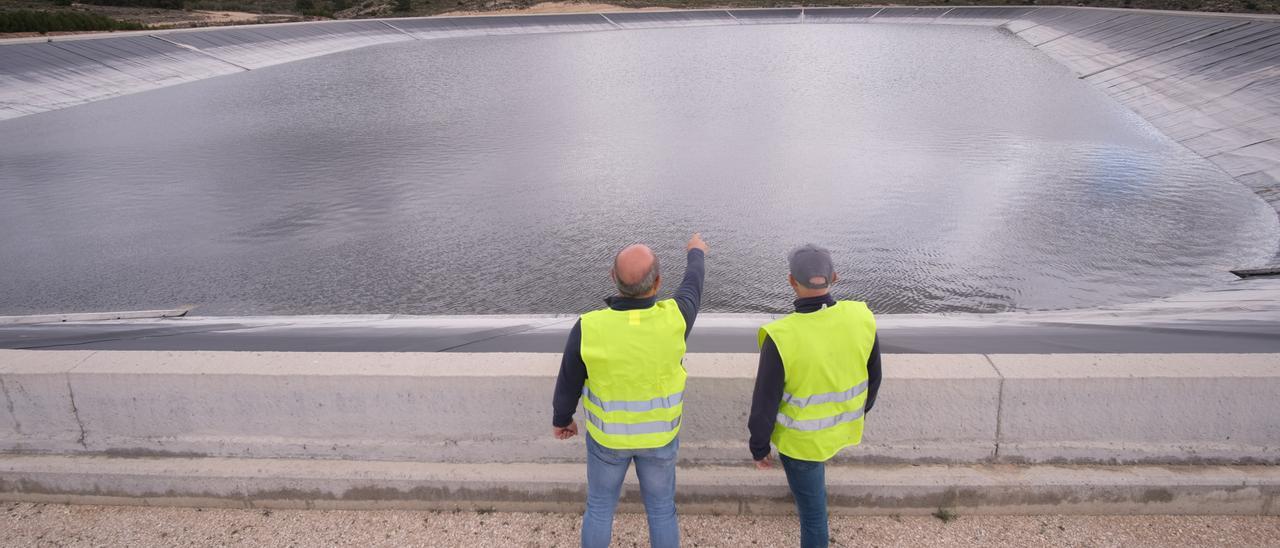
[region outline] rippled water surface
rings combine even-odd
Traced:
[[[814,26],[679,29],[422,41],[369,48],[0,122],[0,314],[196,305],[209,314],[574,312],[595,308],[610,291],[607,270],[612,251],[633,240],[656,245],[674,287],[688,232],[701,230],[712,247],[704,306],[713,311],[775,311],[789,306],[784,253],[807,240],[832,248],[842,277],[841,296],[867,300],[877,312],[980,311],[1081,307],[1152,298],[1215,283],[1228,269],[1269,258],[1280,238],[1275,215],[1260,199],[1022,41],[989,28]]]

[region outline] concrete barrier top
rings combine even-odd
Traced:
[[[560,356],[531,353],[323,353],[29,351],[0,350],[0,452],[55,454],[123,454],[471,462],[569,462],[583,459],[580,443],[561,443],[549,437],[550,403]],[[861,447],[841,454],[843,460],[869,462],[1072,462],[1229,463],[1280,462],[1280,425],[1274,421],[1274,394],[1280,393],[1280,354],[1078,355],[889,355],[884,356],[884,381]],[[737,462],[745,458],[746,426],[757,361],[752,354],[695,354],[685,360],[690,375],[681,456],[691,463]]]
[[[559,368],[559,354],[542,353],[404,353],[366,352],[335,353],[319,352],[160,351],[33,351],[0,349],[0,373],[16,374],[217,375],[283,376],[305,375],[452,377],[536,377],[555,376]],[[1176,354],[885,354],[885,378],[936,379],[1006,378],[1031,379],[1104,378],[1267,378],[1280,375],[1280,354],[1258,354],[1187,353]],[[707,353],[687,355],[685,365],[691,378],[754,378],[757,363],[755,354]]]

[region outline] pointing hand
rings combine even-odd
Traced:
[[[694,233],[688,242],[686,247],[686,251],[697,249],[701,250],[704,254],[708,252],[708,247],[701,237],[700,233]]]

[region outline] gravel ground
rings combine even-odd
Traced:
[[[0,508],[0,546],[461,546],[526,547],[577,546],[579,519],[578,515],[482,512],[251,510],[85,506],[4,503]],[[837,517],[832,519],[832,546],[947,546],[966,545],[1130,547],[1149,546],[1280,546],[1280,517],[1164,516],[960,516],[947,523],[933,517]],[[682,515],[681,520],[684,547],[792,546],[798,544],[798,526],[792,517]],[[643,515],[620,514],[616,522],[614,547],[648,546]]]

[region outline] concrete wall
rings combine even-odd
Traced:
[[[554,354],[143,352],[20,351],[0,350],[0,453],[141,456],[155,455],[424,461],[454,463],[550,463],[583,461],[581,442],[559,442],[549,436],[550,399],[559,358]],[[869,418],[864,445],[841,456],[848,462],[1280,463],[1280,423],[1274,420],[1280,388],[1280,355],[1075,355],[886,355],[885,381],[878,403]],[[746,423],[756,361],[750,354],[695,354],[686,359],[690,374],[681,459],[692,464],[737,463],[747,460]]]

